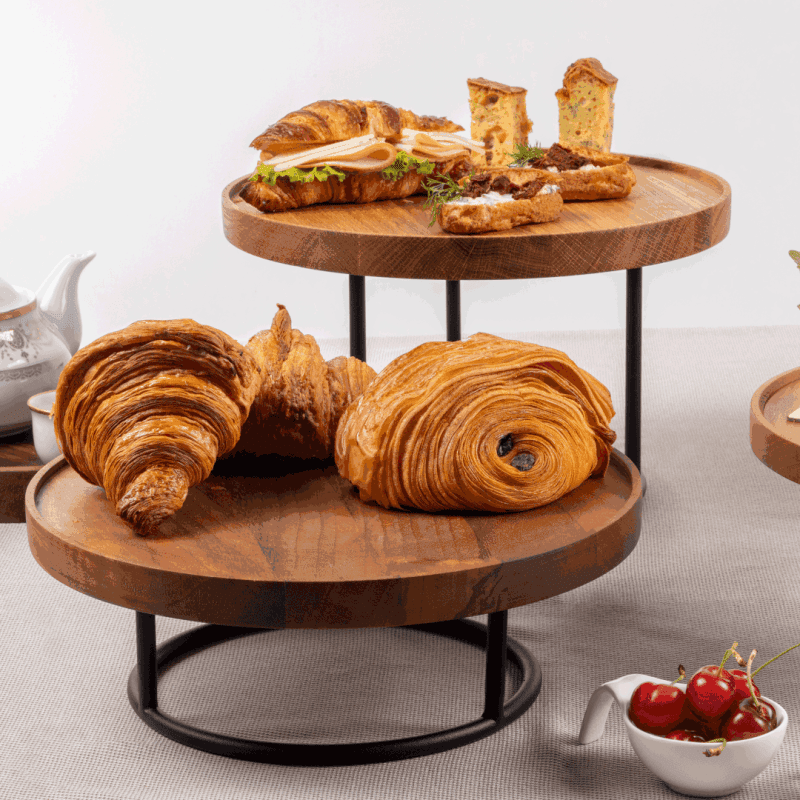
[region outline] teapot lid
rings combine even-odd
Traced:
[[[6,314],[22,308],[35,301],[33,293],[28,290],[13,286],[0,277],[0,315]]]

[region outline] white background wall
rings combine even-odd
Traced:
[[[525,87],[534,140],[549,144],[557,139],[556,91],[567,66],[577,58],[595,56],[618,78],[613,150],[680,161],[716,172],[732,184],[732,232],[719,246],[697,256],[644,269],[645,327],[800,324],[800,275],[786,252],[800,246],[798,50],[793,4],[772,0],[752,4],[679,0],[669,3],[575,0],[569,3],[405,0],[401,3],[322,0],[283,3],[247,0],[208,4],[147,0],[18,0],[4,9],[0,38],[0,276],[34,290],[64,254],[92,249],[99,253],[80,279],[85,343],[138,319],[191,317],[243,339],[270,323],[277,301],[287,305],[296,327],[321,338],[347,336],[347,277],[259,260],[232,247],[222,234],[220,194],[229,181],[251,172],[257,156],[249,141],[284,114],[319,99],[378,99],[425,114],[446,115],[469,129],[466,79],[478,76]],[[462,283],[463,333],[623,327],[624,272],[573,278]],[[368,335],[445,334],[444,283],[367,278]]]

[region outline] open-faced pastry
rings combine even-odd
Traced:
[[[435,217],[441,228],[453,233],[477,233],[489,231],[500,231],[523,225],[553,221],[558,217],[563,204],[559,187],[548,177],[512,181],[506,174],[484,173],[463,179],[451,193],[448,201],[437,204]]]
[[[596,200],[622,198],[628,196],[636,184],[636,177],[627,156],[603,152],[589,148],[574,145],[566,146],[556,143],[547,150],[529,147],[518,148],[515,160],[505,167],[493,167],[487,171],[494,176],[504,175],[516,182],[538,178],[550,180],[559,186],[563,200]]]
[[[392,508],[413,508],[428,511],[469,510],[500,512],[525,510],[545,505],[573,490],[591,476],[604,475],[616,435],[608,426],[614,412],[608,389],[558,350],[480,333],[463,341],[426,343],[392,361],[344,413],[337,432],[335,458],[340,473],[358,488],[361,499]]]

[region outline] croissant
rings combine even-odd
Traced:
[[[77,352],[67,364],[59,379],[53,413],[56,437],[67,462],[88,482],[103,487],[117,514],[131,523],[138,534],[147,535],[181,507],[190,488],[209,476],[217,457],[235,447],[258,386],[258,368],[252,356],[224,332],[188,319],[163,321],[138,321],[119,331],[103,336]]]
[[[361,499],[390,508],[416,508],[424,511],[469,510],[498,512],[526,510],[547,504],[572,491],[589,477],[605,473],[616,434],[607,426],[614,413],[608,389],[558,350],[479,333],[464,341],[426,343],[392,361],[344,413],[336,435],[335,458],[339,473],[358,488]]]
[[[251,147],[273,153],[283,152],[300,144],[315,145],[346,140],[373,132],[377,136],[385,138],[400,136],[403,128],[412,128],[418,130],[456,132],[464,128],[445,118],[419,115],[401,108],[396,108],[387,103],[380,101],[322,100],[310,104],[285,116],[253,140]]]
[[[327,459],[332,456],[336,429],[343,412],[354,398],[360,395],[377,373],[358,358],[341,356],[325,362],[315,338],[292,328],[290,315],[283,305],[279,305],[270,329],[259,332],[248,341],[246,349],[261,370],[260,383],[248,417],[235,450],[236,454],[292,456],[307,459]]]

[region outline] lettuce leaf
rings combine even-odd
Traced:
[[[400,150],[393,164],[381,171],[381,174],[386,178],[392,180],[397,180],[409,172],[412,167],[420,174],[429,175],[434,171],[435,164],[429,161],[418,158],[402,150]]]
[[[274,185],[279,177],[286,177],[292,182],[299,182],[308,183],[314,180],[325,181],[331,176],[335,176],[341,181],[345,181],[346,173],[329,165],[307,169],[296,167],[281,171],[276,171],[272,166],[261,163],[257,166],[255,174],[249,180],[258,181],[259,177],[266,183]],[[435,163],[415,157],[404,151],[399,151],[394,163],[380,172],[388,180],[397,180],[414,168],[419,173],[423,175],[433,174]]]
[[[276,171],[273,166],[260,163],[256,169],[256,173],[249,179],[256,182],[261,175],[262,181],[274,186],[278,177],[286,177],[292,182],[310,183],[314,180],[325,181],[332,175],[336,176],[341,182],[345,180],[346,174],[342,171],[330,166],[326,165],[309,169],[302,169],[298,167],[293,167],[286,170]]]

